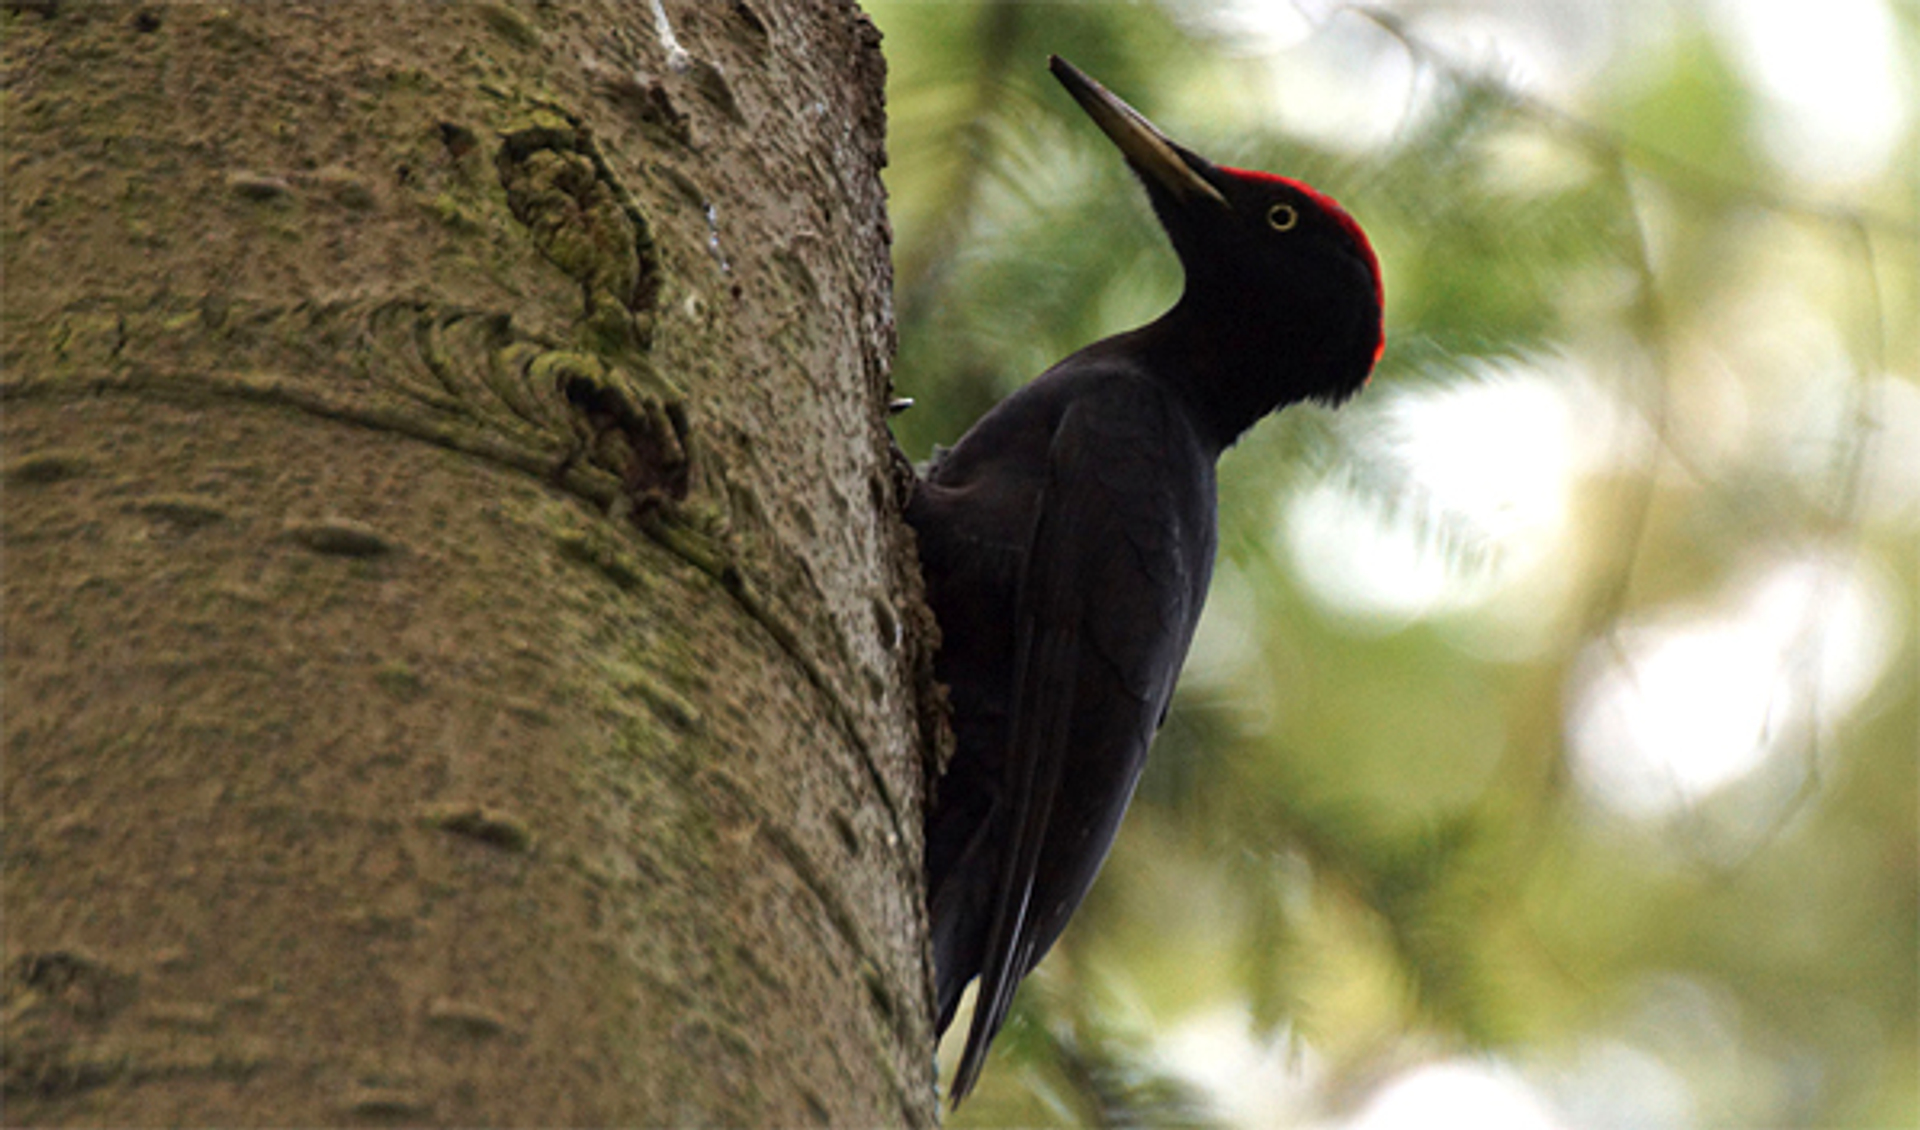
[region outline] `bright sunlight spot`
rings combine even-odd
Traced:
[[[1829,727],[1870,691],[1894,649],[1897,600],[1890,586],[1875,574],[1834,561],[1801,558],[1760,570],[1730,588],[1732,595],[1720,604],[1662,622],[1621,629],[1613,641],[1596,643],[1588,652],[1569,718],[1571,753],[1582,783],[1605,804],[1630,816],[1653,817],[1689,805],[1756,769],[1770,755],[1802,746],[1822,727]]]
[[[1250,1036],[1245,1010],[1228,1008],[1205,1013],[1183,1023],[1163,1040],[1161,1052],[1180,1075],[1202,1087],[1229,1124],[1241,1127],[1284,1127],[1300,1125],[1305,1115],[1310,1081],[1325,1073],[1323,1061],[1309,1046],[1283,1039],[1262,1042]]]
[[[1537,1092],[1514,1071],[1495,1062],[1458,1060],[1425,1065],[1411,1070],[1381,1089],[1353,1119],[1334,1124],[1341,1130],[1427,1130],[1434,1127],[1471,1127],[1475,1130],[1560,1130],[1567,1125],[1556,1117]]]
[[[1360,424],[1366,446],[1389,477],[1374,494],[1410,494],[1416,513],[1384,514],[1365,484],[1326,480],[1292,499],[1283,515],[1282,537],[1294,564],[1314,595],[1336,613],[1362,620],[1395,622],[1474,606],[1524,583],[1564,552],[1570,533],[1572,492],[1583,476],[1630,458],[1638,442],[1601,395],[1577,373],[1562,365],[1557,371],[1512,369],[1442,388],[1401,391]],[[1530,616],[1550,620],[1554,602],[1529,588]]]
[[[1411,96],[1422,79],[1402,46],[1376,25],[1339,4],[1324,2],[1291,3],[1286,0],[1240,0],[1204,11],[1203,20],[1219,45],[1236,55],[1274,58],[1262,67],[1267,87],[1265,99],[1239,99],[1214,106],[1251,116],[1246,128],[1269,128],[1280,122],[1290,131],[1336,148],[1361,152],[1386,142],[1405,125],[1408,112],[1421,103]]]
[[[1777,113],[1767,117],[1764,137],[1785,171],[1811,181],[1844,182],[1872,175],[1883,167],[1912,114],[1915,77],[1904,73],[1896,47],[1899,35],[1884,0],[1826,0],[1815,9],[1788,0],[1718,0],[1713,8],[1760,90],[1771,100]]]

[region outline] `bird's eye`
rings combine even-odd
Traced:
[[[1277,231],[1285,232],[1295,227],[1298,221],[1298,213],[1293,206],[1283,203],[1276,203],[1268,210],[1266,217],[1270,227]]]

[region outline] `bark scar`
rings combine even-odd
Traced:
[[[647,517],[668,504],[684,501],[689,493],[692,461],[689,454],[690,429],[683,402],[672,394],[638,395],[621,387],[600,359],[591,355],[557,351],[546,354],[534,362],[536,375],[547,377],[574,413],[574,442],[553,474],[558,481],[584,456],[620,475],[635,520]]]
[[[649,223],[628,192],[618,182],[585,123],[544,112],[535,125],[504,134],[494,162],[512,214],[525,227],[542,255],[582,286],[583,323],[612,348],[643,351],[650,347],[661,282],[660,266]]]

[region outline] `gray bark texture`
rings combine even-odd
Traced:
[[[121,4],[12,0],[0,5],[6,124],[4,224],[4,1067],[8,1124],[931,1125],[934,1120],[918,837],[928,751],[927,628],[884,422],[891,340],[879,36],[848,0],[642,0]]]

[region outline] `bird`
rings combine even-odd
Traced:
[[[1252,424],[1287,405],[1310,400],[1338,406],[1366,385],[1385,347],[1380,261],[1358,223],[1333,199],[1295,179],[1214,164],[1171,140],[1132,107],[1062,58],[1050,56],[1049,70],[1125,158],[1185,271],[1181,297],[1155,321],[1078,349],[991,409],[915,478],[903,515],[916,536],[927,599],[942,635],[934,658],[935,678],[946,687],[955,743],[928,809],[924,864],[935,981],[937,1034],[946,1033],[969,982],[980,982],[964,1050],[949,1088],[954,1109],[972,1091],[1020,983],[1048,951],[1091,886],[1110,849],[1172,695],[1207,593],[1216,545],[1216,461]]]

